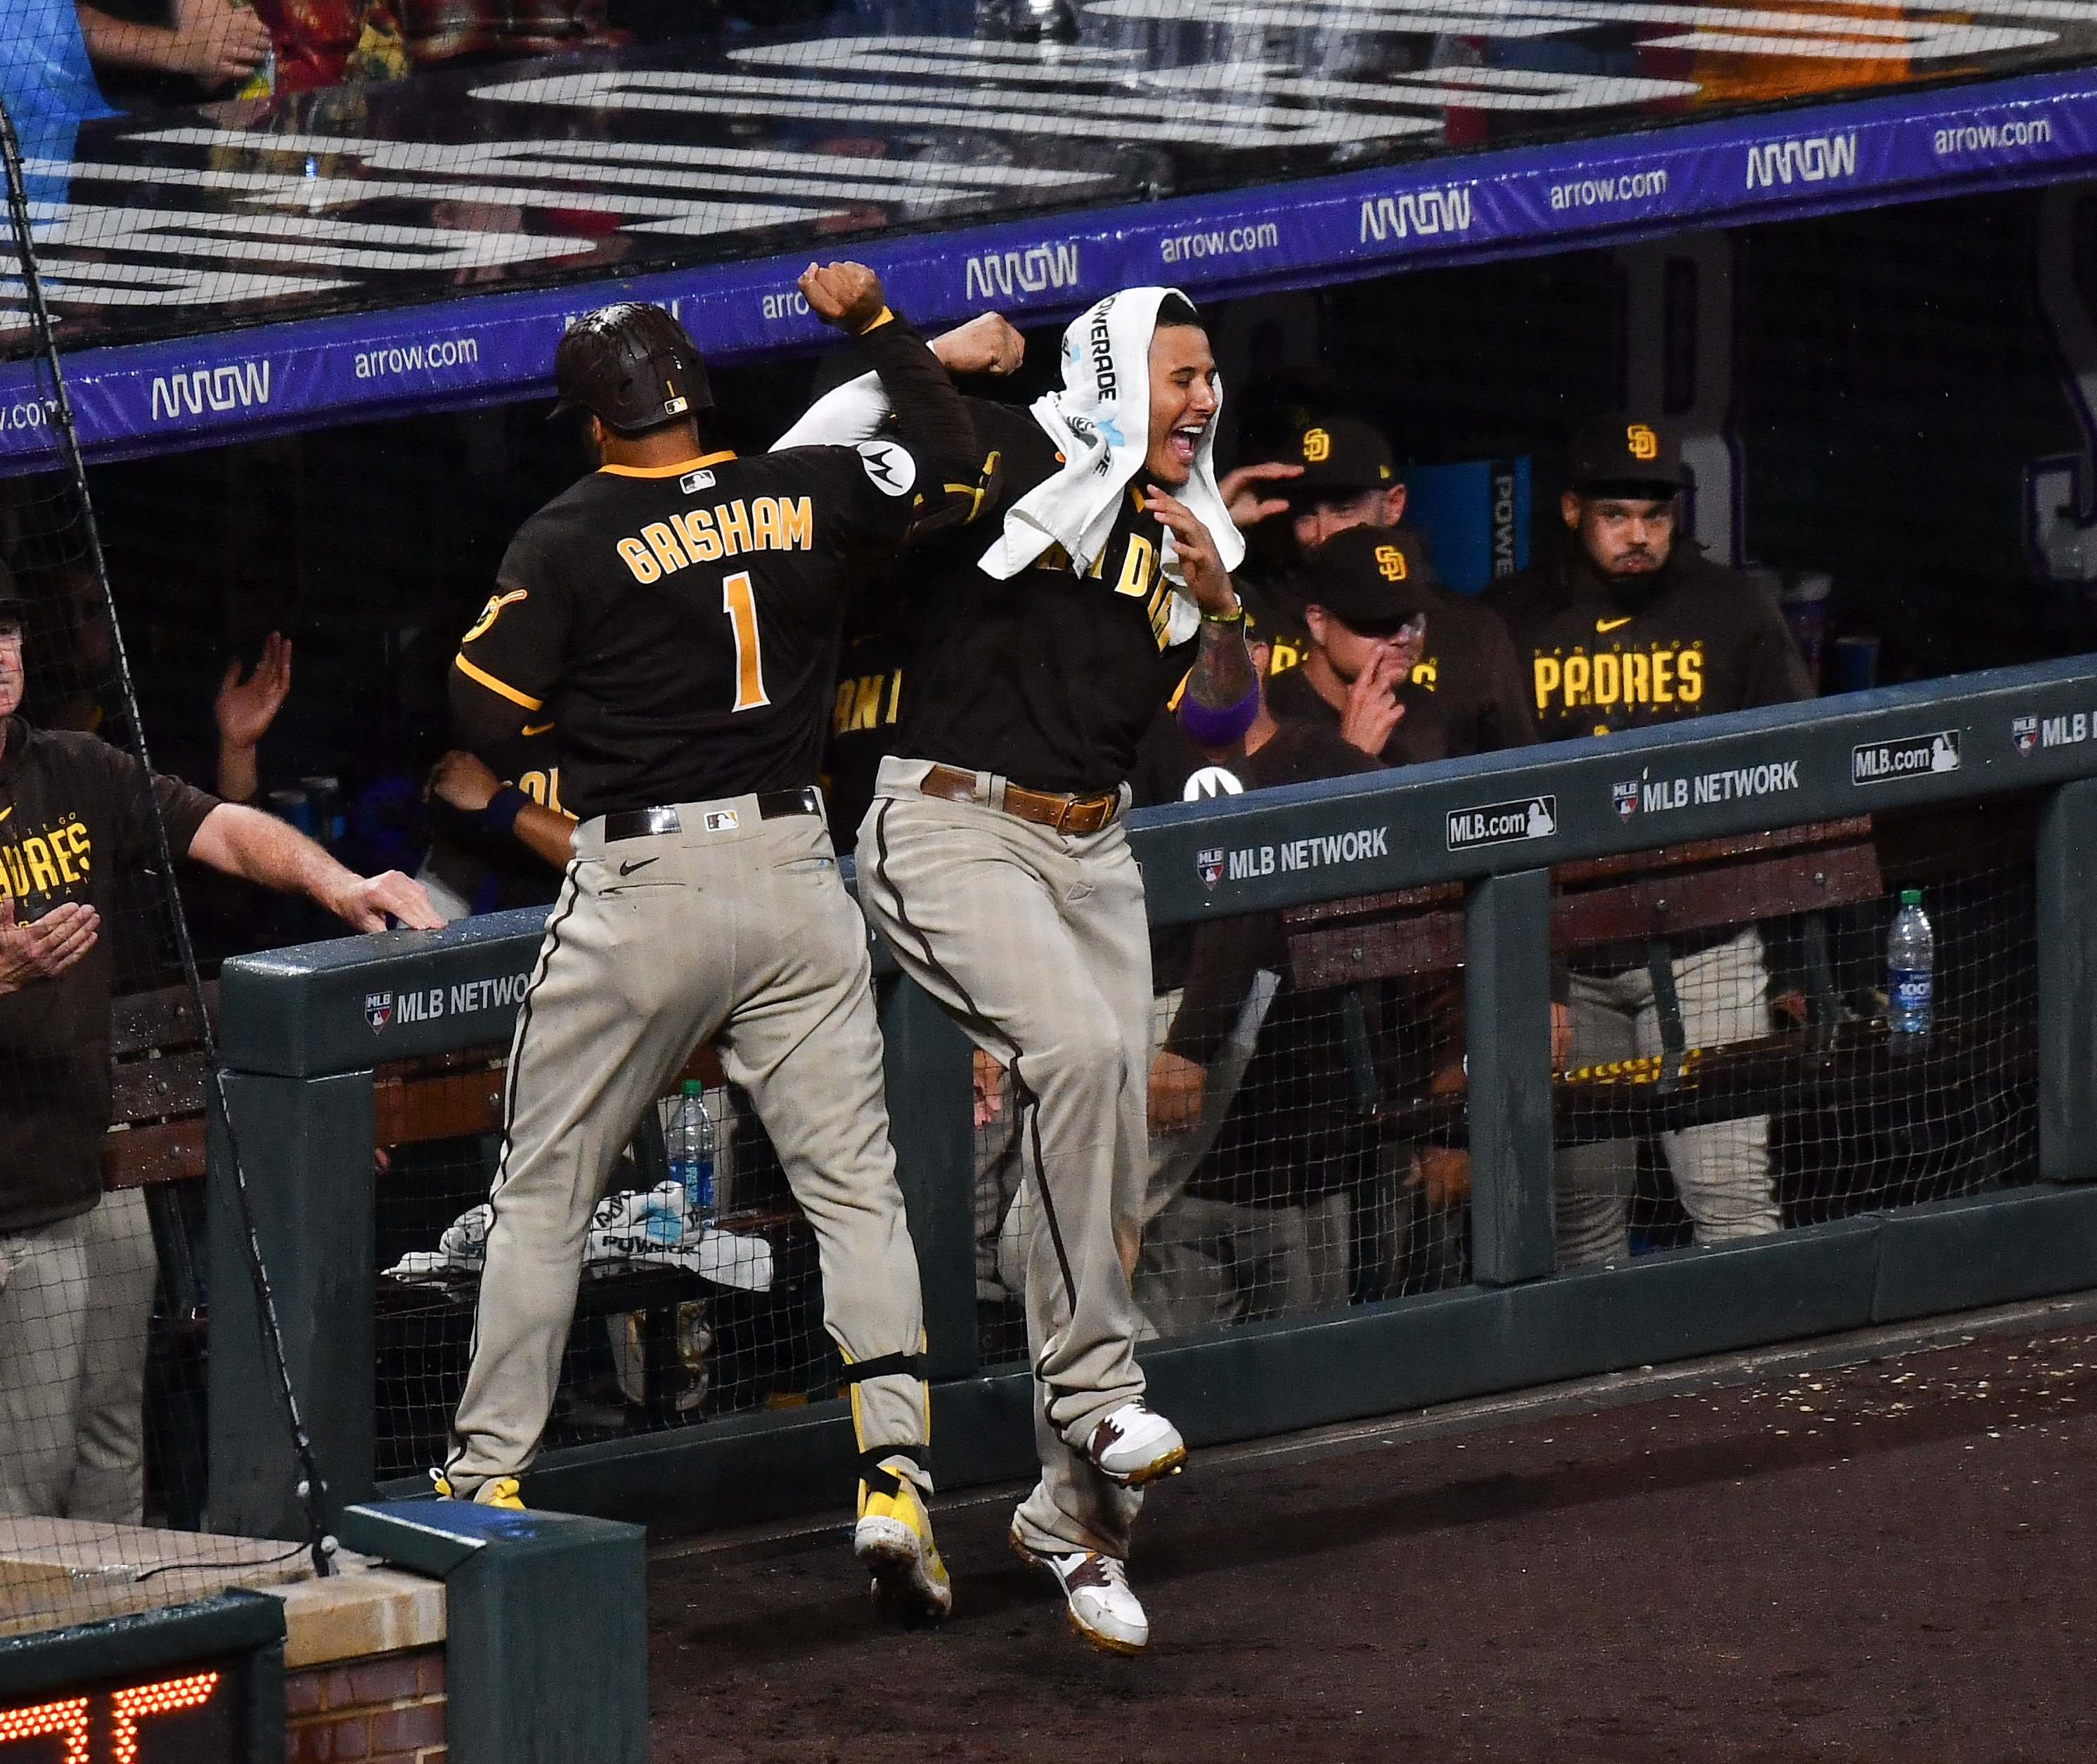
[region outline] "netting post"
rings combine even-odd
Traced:
[[[970,1377],[978,1368],[974,1249],[972,1048],[967,1036],[914,981],[900,975],[884,988],[879,1013],[885,1044],[886,1092],[898,1172],[920,1270],[927,1340],[927,1376],[937,1379]]]
[[[1486,878],[1472,886],[1466,898],[1466,1035],[1473,1271],[1482,1285],[1509,1285],[1549,1275],[1555,1267],[1549,958],[1550,875],[1541,869]]]
[[[2043,815],[2038,836],[2037,867],[2039,1174],[2044,1181],[2076,1182],[2097,1180],[2097,780],[2083,778],[2056,790]]]
[[[344,1504],[370,1497],[374,1467],[376,1379],[372,1271],[374,1267],[373,1075],[366,1071],[315,1079],[227,1073],[225,1091],[247,1167],[256,1238],[272,1277],[286,1364],[326,1485],[315,1506],[329,1522]],[[224,1534],[293,1539],[305,1534],[300,1478],[244,1260],[241,1219],[227,1170],[223,1131],[214,1122],[207,1205],[209,1285],[208,1499],[212,1530]]]

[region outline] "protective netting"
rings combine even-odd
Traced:
[[[704,1233],[688,1219],[664,1158],[664,1130],[675,1101],[667,1098],[625,1151],[595,1211],[554,1407],[543,1442],[549,1449],[694,1425],[739,1410],[795,1406],[836,1394],[842,1365],[823,1326],[813,1235],[788,1191],[782,1167],[744,1094],[719,1083],[704,1092],[717,1138],[714,1179],[718,1219]],[[377,1477],[417,1479],[447,1455],[447,1430],[466,1384],[500,1135],[397,1137],[378,1149],[376,1200]],[[507,1050],[480,1049],[445,1058],[436,1070],[381,1070],[382,1131],[411,1131],[425,1113],[415,1095],[467,1079],[493,1104],[502,1085]]]
[[[0,1111],[11,1139],[0,1189],[0,1630],[42,1628],[190,1597],[226,1582],[290,1573],[319,1535],[283,1545],[154,1534],[205,1528],[205,1130],[217,989],[199,983],[173,860],[194,856],[215,799],[151,769],[84,477],[77,471],[8,480],[0,490]],[[259,1266],[235,1261],[221,1276],[253,1286],[267,1378],[282,1388],[281,1351]],[[52,357],[40,361],[41,407],[63,436],[68,414]],[[237,1148],[220,1166],[217,1203],[244,1220]],[[23,190],[12,131],[0,125],[15,216]],[[305,1447],[287,1399],[277,1420],[294,1462]],[[240,1223],[227,1241],[252,1242]]]
[[[2034,801],[2007,799],[1667,848],[1561,868],[1554,877],[1558,1264],[1586,1267],[2032,1180],[2036,1164]],[[1284,916],[1285,959],[1248,977],[1230,1032],[1202,1050],[1197,1109],[1160,1101],[1159,1079],[1186,1031],[1182,993],[1157,1000],[1153,1113],[1175,1123],[1156,1134],[1133,1286],[1149,1331],[1170,1337],[1437,1289],[1469,1278],[1461,889],[1445,886],[1295,908]],[[976,1174],[980,1350],[986,1364],[1023,1360],[1023,1245],[1038,1212],[1023,1172],[1008,1083],[979,1060]],[[1919,890],[1934,935],[1934,1024],[1925,1035],[1889,1033],[1887,935],[1902,891]],[[1649,939],[1626,937],[1658,881],[1682,918],[1710,900],[1709,926]],[[1227,943],[1248,920],[1207,921],[1200,937]],[[1778,911],[1804,894],[1828,903],[1811,912]]]

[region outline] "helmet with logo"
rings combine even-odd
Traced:
[[[564,333],[557,348],[554,369],[559,396],[554,414],[586,408],[608,427],[626,434],[641,433],[713,405],[700,352],[679,322],[661,306],[626,301],[595,309],[573,321]]]

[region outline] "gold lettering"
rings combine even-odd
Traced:
[[[516,787],[538,805],[545,807],[546,798],[546,779],[545,774],[536,770],[523,773],[516,781]]]
[[[1680,698],[1685,704],[1700,702],[1703,694],[1701,649],[1694,647],[1679,653],[1676,659]]]
[[[652,523],[643,527],[642,535],[665,573],[682,568],[690,562],[670,527],[663,523]]]
[[[812,499],[805,496],[795,500],[781,498],[778,501],[780,544],[781,549],[811,549],[812,544]]]
[[[895,722],[903,677],[902,669],[899,667],[894,672],[891,678],[887,708],[884,720],[886,723],[892,724]]]
[[[77,884],[81,879],[72,867],[72,827],[62,825],[52,830],[49,836],[53,854],[64,881],[68,884]]]
[[[1618,703],[1621,689],[1619,658],[1616,652],[1599,652],[1593,659],[1592,667],[1594,702],[1599,706],[1608,707]]]
[[[638,539],[628,537],[619,540],[616,549],[636,579],[642,584],[652,583],[660,577],[662,571],[644,544]]]
[[[882,689],[885,682],[883,675],[863,677],[858,681],[852,717],[849,728],[853,732],[873,729],[878,724]]]
[[[0,857],[4,859],[10,891],[17,897],[28,893],[29,886],[28,876],[19,845],[11,845],[0,849]]]
[[[42,837],[31,836],[23,841],[23,850],[29,867],[30,887],[39,889],[55,889],[59,886],[60,879],[57,868],[52,860],[48,846]]]
[[[1539,654],[1533,659],[1533,668],[1536,705],[1539,711],[1549,709],[1552,697],[1561,684],[1561,671],[1558,660],[1553,657]]]
[[[775,498],[766,497],[755,499],[751,506],[754,532],[751,549],[784,549],[781,541],[778,502]]]
[[[836,692],[833,713],[833,732],[840,735],[847,732],[853,711],[856,701],[856,684],[851,679],[839,681]]]
[[[1140,534],[1130,535],[1122,572],[1114,592],[1133,597],[1147,597],[1150,589],[1151,571],[1155,554],[1151,541]]]
[[[558,772],[558,765],[547,769],[547,799],[545,806],[557,812],[567,814],[560,799]]]
[[[1411,683],[1429,691],[1435,689],[1438,681],[1438,663],[1435,658],[1425,658],[1415,665],[1409,676]]]
[[[743,501],[738,500],[732,504],[717,506],[715,511],[716,522],[720,532],[724,555],[731,557],[752,549],[749,518]]]
[[[1650,659],[1645,652],[1632,650],[1623,656],[1623,698],[1627,705],[1648,702],[1650,696]]]
[[[1653,654],[1653,701],[1657,703],[1670,703],[1676,702],[1670,678],[1677,659],[1672,653],[1657,650]]]
[[[90,873],[91,868],[91,839],[85,822],[76,822],[67,830],[72,854],[77,862],[81,874],[85,877]]]
[[[1568,707],[1588,703],[1591,671],[1588,659],[1583,653],[1576,650],[1563,662],[1564,703]]]
[[[694,562],[713,562],[721,555],[721,541],[713,528],[711,514],[705,509],[694,509],[673,518],[687,549]]]

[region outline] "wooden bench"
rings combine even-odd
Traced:
[[[1822,915],[1829,908],[1879,899],[1885,888],[1867,816],[1562,864],[1552,871],[1551,948],[1561,959],[1604,946],[1639,946],[1663,956],[1669,938],[1801,915],[1807,975],[1797,1029],[1706,1049],[1688,1049],[1671,983],[1655,987],[1665,1051],[1653,1059],[1563,1073],[1554,1082],[1554,1112],[1561,1144],[1618,1138],[1799,1105],[1801,1099],[1856,1099],[1924,1076],[1910,1063],[1895,1068],[1881,1028],[1843,1022]],[[1464,962],[1463,885],[1446,884],[1295,908],[1284,913],[1289,981],[1301,989],[1343,987],[1371,979],[1446,977]],[[1374,1118],[1387,1131],[1421,1140],[1463,1144],[1464,1101],[1460,1083],[1447,1083],[1422,1096],[1378,1101]],[[1959,1026],[1944,1023],[1925,1055],[1933,1076],[1962,1060]]]

